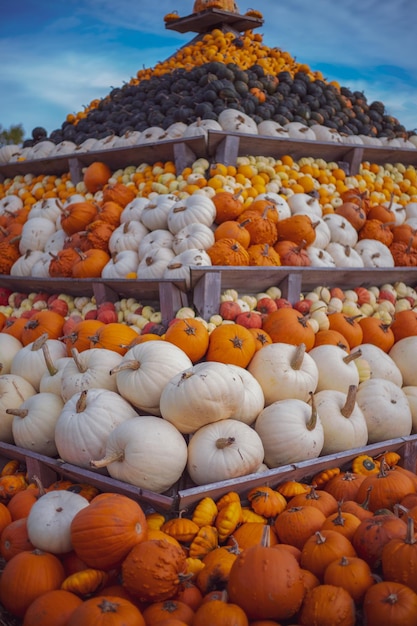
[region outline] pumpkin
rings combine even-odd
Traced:
[[[230,238],[223,238],[217,240],[207,251],[213,265],[226,266],[249,266],[249,256],[247,250],[238,240]]]
[[[23,622],[23,626],[66,626],[68,620],[74,610],[82,604],[82,599],[73,593],[62,589],[56,589],[47,592],[36,598],[31,604],[25,614]]]
[[[279,254],[275,251],[273,247],[266,243],[264,244],[260,243],[258,244],[253,244],[248,247],[249,261],[249,266],[281,266],[281,260]]]
[[[384,577],[385,580],[395,581],[406,585],[417,593],[417,585],[414,577],[411,573],[413,569],[417,556],[416,540],[414,530],[414,520],[412,516],[407,516],[407,533],[405,538],[399,537],[395,537],[386,543],[382,550],[381,559],[381,564]]]
[[[204,484],[226,480],[256,472],[264,459],[264,449],[260,437],[250,426],[236,420],[227,419],[203,426],[196,431],[189,442],[187,468],[191,479],[197,484]]]
[[[385,352],[383,348],[371,343],[363,342],[360,347],[360,351],[362,356],[370,366],[370,379],[376,378],[390,381],[401,388],[403,385],[403,378],[400,370],[390,355]],[[373,320],[377,318],[369,318]]]
[[[117,388],[115,377],[110,375],[110,370],[121,362],[122,357],[118,352],[102,348],[93,348],[87,349],[79,353],[76,348],[71,348],[72,358],[70,359],[66,358],[65,365],[60,378],[60,393],[65,403],[73,396],[91,388],[98,388],[105,389],[116,392]]]
[[[53,457],[57,455],[57,450],[54,439],[56,423],[64,405],[62,398],[54,393],[48,392],[40,392],[29,397],[20,404],[18,409],[7,409],[5,413],[13,415],[12,431],[14,443],[19,446],[44,455]]]
[[[29,320],[26,323],[22,331],[21,337],[21,341],[24,346],[34,342],[37,339],[46,334],[49,339],[57,339],[62,335],[62,331],[65,320],[63,316],[56,312],[44,309],[33,314]]]
[[[370,566],[364,560],[357,557],[343,557],[341,559],[333,561],[326,568],[323,579],[324,583],[341,587],[347,591],[356,603],[361,602],[366,592],[375,582]]]
[[[368,316],[359,320],[359,323],[362,329],[362,343],[369,343],[377,346],[387,353],[389,352],[395,341],[395,335],[390,325],[382,322],[382,321],[375,317]]]
[[[357,317],[346,314],[342,312],[336,312],[329,314],[329,330],[336,330],[344,336],[348,342],[351,349],[360,345],[363,341],[363,332]]]
[[[396,312],[393,320],[390,327],[394,335],[395,342],[393,343],[400,341],[400,340],[410,336],[417,335],[417,313],[413,310],[405,310]]]
[[[152,415],[142,415],[128,419],[113,430],[107,438],[106,447],[103,457],[94,459],[89,463],[94,468],[106,467],[110,475],[114,478],[160,494],[172,487],[181,476],[187,463],[187,446],[183,437],[179,430],[169,422]],[[171,453],[175,448],[175,454]]]
[[[74,248],[66,248],[54,253],[50,252],[51,260],[49,264],[49,274],[51,278],[68,278],[72,277],[72,271],[74,263],[80,258],[77,252]]]
[[[101,458],[104,454],[107,439],[111,431],[123,421],[137,416],[135,409],[123,398],[116,392],[102,388],[96,388],[92,387],[71,396],[65,403],[56,423],[55,430],[55,443],[60,457],[66,461],[85,468],[90,467],[91,459]]]
[[[366,593],[363,600],[363,612],[368,626],[378,626],[383,623],[399,625],[416,622],[417,616],[417,594],[410,587],[394,581],[383,581],[377,583],[369,588]]]
[[[276,401],[270,404],[260,413],[255,423],[255,429],[262,441],[265,453],[265,462],[268,467],[276,467],[318,457],[322,450],[324,439],[323,429],[312,398],[312,406],[302,400],[295,398]]]
[[[249,222],[247,221],[238,222],[234,220],[226,220],[217,227],[214,232],[214,238],[216,242],[222,239],[233,239],[236,241],[246,249],[250,246],[250,234],[246,227]]]
[[[341,534],[334,530],[320,530],[311,535],[306,541],[302,549],[300,563],[303,568],[307,569],[317,576],[322,581],[327,566],[332,562],[343,557],[353,557],[357,555],[351,541]]]
[[[304,241],[298,244],[290,240],[281,240],[274,245],[274,249],[278,254],[281,260],[281,265],[286,266],[301,266],[305,267],[311,265],[310,257],[308,253],[305,249],[306,243]]]
[[[132,327],[120,322],[112,322],[105,324],[97,325],[94,334],[90,336],[90,348],[103,348],[117,352],[123,356],[125,355],[131,342],[137,337],[137,332]]]
[[[249,547],[237,556],[231,567],[227,586],[227,590],[230,602],[238,604],[245,612],[249,619],[287,619],[295,615],[301,605],[304,594],[304,588],[299,565],[295,557],[286,550],[282,550],[277,546],[271,547],[268,540],[269,528],[265,525],[263,539],[260,544]]]
[[[344,471],[334,476],[327,481],[323,487],[324,490],[329,492],[335,497],[337,501],[345,501],[355,499],[360,485],[365,478],[365,475],[358,474],[351,471]]]
[[[248,618],[245,613],[239,605],[228,601],[226,602],[222,599],[213,599],[212,601],[203,603],[198,608],[193,617],[192,625],[197,626],[203,626],[206,624],[213,624],[215,623],[220,626],[233,623],[236,626],[249,626]]]
[[[300,620],[302,625],[309,626],[354,626],[356,622],[356,617],[354,601],[349,593],[342,587],[330,584],[322,584],[312,589],[307,593],[302,605],[300,613]]]
[[[390,224],[384,222],[378,219],[370,219],[368,218],[358,233],[359,240],[366,239],[374,239],[381,242],[388,247],[392,244],[393,240],[393,236],[392,232],[390,228]]]
[[[96,496],[85,510],[80,510],[73,518],[70,529],[72,545],[77,555],[89,566],[107,571],[116,567],[121,563],[131,548],[146,538],[147,526],[145,515],[140,505],[130,498],[121,494],[106,494],[102,497]]]
[[[204,597],[211,592],[220,592],[220,596],[225,596],[223,592],[226,588],[231,568],[240,551],[235,541],[231,546],[220,546],[210,551],[203,557],[202,562],[204,566],[197,574],[196,579],[196,583]],[[239,506],[235,507],[239,512],[240,503],[230,503]],[[234,521],[236,528],[239,523]]]
[[[277,342],[264,346],[262,350],[256,351],[248,366],[248,370],[260,384],[264,393],[266,406],[280,400],[289,399],[298,399],[306,401],[310,398],[310,393],[316,390],[318,379],[318,370],[314,360],[305,350],[305,344],[302,343],[298,346]]]
[[[313,533],[320,529],[326,518],[323,512],[319,509],[315,507],[303,506],[288,507],[281,513],[276,518],[274,522],[274,528],[280,542],[286,544],[293,546],[301,551],[305,543]]]
[[[97,216],[97,206],[92,202],[85,201],[83,202],[75,202],[65,206],[62,212],[60,223],[61,227],[67,235],[71,235],[86,228]]]
[[[72,271],[72,278],[88,278],[101,277],[103,269],[110,260],[110,255],[104,250],[97,248],[92,248],[85,251],[77,250],[78,256],[74,263]]]
[[[194,612],[190,606],[183,602],[177,599],[168,600],[154,603],[146,607],[142,612],[142,614],[147,626],[152,626],[153,624],[157,624],[166,619],[176,619],[190,625],[192,623]]]
[[[380,509],[392,509],[398,503],[408,494],[416,491],[414,482],[407,473],[395,467],[391,470],[383,460],[378,471],[368,475],[359,487],[356,499],[358,502],[362,502],[367,492],[368,488],[372,486],[368,505],[370,510],[374,512]]]
[[[352,539],[352,544],[358,556],[366,561],[371,568],[378,567],[381,562],[382,552],[385,545],[395,537],[399,538],[404,540],[407,534],[407,525],[404,520],[394,515],[388,513],[376,515],[370,518],[362,520],[355,532]]]
[[[3,569],[0,588],[0,600],[5,610],[17,617],[22,618],[33,601],[47,592],[52,590],[59,589],[65,577],[64,568],[57,556],[49,552],[45,552],[38,549],[21,552],[8,561]]]
[[[246,228],[250,235],[250,245],[267,243],[272,246],[276,243],[278,236],[277,224],[278,216],[275,206],[265,201],[258,201],[266,204],[262,212],[250,208],[244,211],[239,217],[237,221],[246,223]]]
[[[214,195],[212,200],[216,209],[215,222],[219,225],[225,222],[237,219],[245,209],[245,207],[241,199],[241,191],[234,193],[227,191],[219,191]]]
[[[46,332],[34,341],[22,347],[14,356],[11,366],[11,374],[17,375],[26,379],[33,387],[37,391],[39,390],[40,382],[43,375],[47,370],[47,366],[44,355],[43,346],[46,342],[52,360],[64,357],[66,352],[65,346],[59,339],[49,339]]]
[[[83,181],[86,188],[88,192],[94,194],[98,191],[102,190],[104,186],[108,183],[108,179],[111,177],[112,173],[109,167],[104,163],[100,161],[95,161],[85,168],[83,175]]]
[[[330,493],[312,486],[308,491],[296,495],[291,498],[288,503],[288,507],[292,508],[300,506],[311,506],[320,510],[327,517],[337,511],[337,501]]]
[[[145,621],[140,610],[130,601],[122,597],[100,595],[84,601],[81,605],[74,610],[67,623],[67,626],[90,626],[94,624],[106,623],[110,626],[145,626]]]
[[[362,205],[362,200],[359,195],[356,201],[351,201],[347,200],[337,207],[335,211],[336,214],[345,217],[355,229],[357,232],[361,229],[365,222],[367,218],[367,214],[364,209]]]
[[[95,336],[97,330],[104,325],[104,322],[96,319],[81,319],[80,321],[76,322],[70,332],[61,337],[67,348],[66,352],[68,356],[72,356],[72,350],[76,349],[78,353],[83,351],[91,348],[91,336]]]
[[[201,193],[195,193],[188,196],[184,199],[177,200],[170,208],[168,212],[167,221],[168,230],[174,235],[178,233],[189,224],[197,222],[206,226],[211,227],[216,217],[216,208],[214,202],[207,196]]]
[[[12,557],[21,552],[34,550],[35,546],[29,540],[27,529],[27,518],[25,517],[18,519],[12,519],[3,530],[0,536],[0,553],[5,561],[9,561]]]
[[[230,418],[234,413],[238,413],[244,391],[243,380],[238,376],[237,372],[225,364],[212,361],[207,361],[195,365],[191,368],[177,374],[168,381],[162,392],[160,400],[160,409],[162,417],[171,423],[182,433],[193,433],[201,427],[211,423]]]
[[[135,200],[136,196],[136,190],[133,186],[129,186],[119,182],[115,182],[104,186],[102,194],[102,202],[103,204],[109,201],[115,202],[120,205],[124,208],[131,202]]]
[[[248,329],[238,324],[227,324],[218,326],[210,333],[208,348],[205,357],[206,360],[235,365],[246,368],[251,360],[255,353],[255,339]]]
[[[186,570],[186,558],[183,549],[165,540],[146,540],[139,543],[132,548],[123,561],[122,566],[122,572],[123,586],[136,598],[144,602],[155,602],[167,600],[173,597],[178,590]]]
[[[193,318],[176,319],[168,328],[165,334],[165,340],[170,342],[182,349],[189,357],[194,364],[205,356],[209,343],[209,334],[205,325],[197,319]]]

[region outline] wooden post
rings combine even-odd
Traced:
[[[71,176],[71,180],[75,186],[82,181],[83,177],[81,165],[79,161],[76,157],[70,157],[68,160],[69,171]]]
[[[159,291],[160,309],[162,316],[162,324],[166,325],[174,318],[177,311],[184,306],[188,306],[188,301],[187,294],[171,283],[169,282],[159,282]]]
[[[174,154],[175,165],[177,173],[180,174],[184,169],[192,164],[196,160],[196,156],[192,150],[183,142],[179,142],[174,144],[173,148]]]
[[[217,272],[208,272],[201,278],[195,286],[193,292],[194,296],[193,303],[198,313],[204,320],[208,321],[212,315],[218,314],[221,292],[221,271]]]
[[[223,141],[219,145],[216,151],[215,157],[217,162],[223,163],[225,165],[235,165],[239,154],[239,144],[240,140],[238,136],[227,135]]]
[[[281,282],[279,286],[281,289],[283,297],[293,304],[299,300],[302,289],[302,274],[289,273],[285,279]]]

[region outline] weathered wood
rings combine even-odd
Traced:
[[[263,19],[255,17],[243,15],[215,8],[210,8],[205,10],[182,17],[172,21],[166,22],[165,27],[169,30],[173,30],[182,33],[190,32],[205,33],[217,28],[222,28],[227,25],[237,33],[260,27],[263,23]]]
[[[199,316],[208,321],[212,315],[219,313],[219,308],[221,292],[221,274],[218,270],[213,272],[203,273],[195,284],[193,291],[193,304]]]
[[[189,146],[182,142],[174,143],[173,149],[174,153],[174,159],[176,170],[178,174],[182,172],[185,168],[191,166],[194,161],[196,160],[196,156]]]
[[[82,166],[77,157],[70,157],[68,160],[68,164],[71,180],[75,186],[76,185],[83,180]]]
[[[302,277],[301,273],[289,273],[279,284],[282,293],[282,297],[286,298],[292,305],[300,299],[302,291]]]
[[[218,144],[216,151],[215,156],[216,161],[225,165],[235,165],[239,154],[239,149],[240,139],[238,136],[228,135]]]
[[[162,317],[162,324],[167,325],[174,318],[176,313],[180,308],[189,304],[187,294],[172,283],[168,282],[164,282],[159,284],[159,304]]]
[[[355,147],[351,149],[353,150],[348,151],[344,157],[345,161],[349,164],[349,168],[348,175],[353,176],[359,173],[361,164],[363,160],[364,151],[364,147]]]

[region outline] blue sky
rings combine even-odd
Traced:
[[[194,33],[179,34],[165,29],[163,15],[176,9],[180,16],[190,15],[195,0],[159,0],[153,3],[140,0],[22,0],[16,2],[5,0],[0,23],[0,125],[5,128],[21,123],[28,138],[34,126],[43,126],[48,133],[60,127],[67,114],[80,111],[94,99],[104,97],[111,89],[129,81],[142,67],[151,67],[169,57],[194,37]],[[417,19],[417,2],[413,0],[346,0],[337,3],[332,0],[276,0],[236,0],[241,13],[253,7],[263,13],[265,21],[260,29],[266,45],[287,51],[300,62],[306,63],[314,70],[321,70],[328,80],[337,80],[342,85],[365,93],[368,101],[381,100],[389,114],[394,116],[409,130],[417,128],[417,41],[415,30]]]

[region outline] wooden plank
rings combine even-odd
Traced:
[[[176,287],[173,283],[166,282],[164,283],[160,283],[159,290],[159,304],[162,317],[162,323],[166,326],[175,316],[177,311],[184,306],[188,306],[188,301],[187,294]]]
[[[174,152],[174,158],[176,170],[177,174],[179,174],[187,167],[191,166],[194,161],[196,160],[196,156],[189,146],[183,142],[179,142],[174,144],[173,148]]]
[[[300,462],[237,478],[201,486],[195,486],[178,492],[178,504],[181,510],[189,511],[204,497],[210,497],[216,500],[230,491],[236,491],[243,498],[254,487],[265,485],[275,488],[279,484],[288,480],[307,481],[318,472],[331,467],[348,467],[351,461],[360,454],[366,453],[373,457],[388,451],[396,451],[402,455],[409,454],[416,455],[417,443],[417,434],[408,437],[395,439],[350,450],[332,455],[328,455],[307,461]]]
[[[221,291],[221,273],[219,272],[212,272],[204,273],[200,276],[193,289],[193,303],[199,316],[208,321],[212,315],[217,314],[219,310]]]
[[[302,274],[289,273],[279,285],[281,289],[282,293],[282,297],[286,298],[292,305],[299,300],[302,292]]]
[[[68,165],[72,183],[76,185],[83,180],[83,176],[82,167],[80,162],[77,157],[70,157],[68,160]]]
[[[263,19],[230,12],[215,8],[210,8],[167,22],[165,25],[166,29],[182,33],[190,32],[205,33],[216,28],[221,28],[226,25],[237,32],[237,33],[260,27],[263,23]]]
[[[239,149],[240,139],[238,136],[228,135],[218,144],[216,151],[215,156],[216,161],[225,165],[235,165],[239,154]]]

